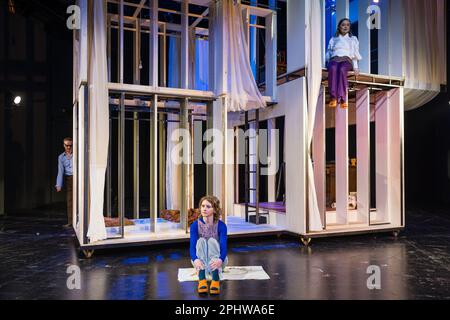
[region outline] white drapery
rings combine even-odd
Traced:
[[[226,104],[230,112],[250,110],[266,107],[266,103],[263,98],[259,90],[252,72],[247,49],[247,44],[243,26],[242,7],[239,1],[227,0],[223,0],[224,27],[223,25],[224,46],[222,53],[227,55],[227,69],[228,69],[226,81]],[[224,92],[216,92],[221,95]]]
[[[109,133],[109,124],[108,95],[107,82],[108,84],[106,25],[106,1],[96,1],[89,2],[89,8],[93,24],[89,31],[92,32],[92,41],[88,53],[91,58],[90,62],[89,87],[89,145],[90,149],[89,160],[90,203],[89,210],[89,227],[87,235],[91,243],[106,239],[107,235],[104,220],[103,212],[105,179],[108,155]]]
[[[321,35],[322,22],[320,1],[314,0],[307,0],[307,7],[306,40],[305,38],[306,52],[307,84],[307,89],[308,97],[307,102],[308,122],[307,127],[308,173],[308,199],[309,227],[310,231],[323,231],[323,226],[319,209],[314,179],[314,170],[311,156],[312,152],[312,141],[316,115],[317,104],[321,89],[322,75],[322,60],[321,55],[316,53],[321,52],[321,38],[316,35]]]
[[[171,160],[171,156],[173,148],[180,142],[177,140],[172,140],[172,134],[180,127],[178,123],[172,121],[179,121],[178,115],[168,114],[167,119],[169,121],[167,124],[166,167],[166,209],[171,210],[179,210],[181,207],[181,194],[180,190],[181,176],[181,166],[175,163]]]
[[[422,106],[436,97],[440,90],[440,85],[446,83],[446,31],[445,0],[404,0],[405,24],[405,110],[408,111]]]
[[[172,150],[179,141],[171,141],[172,133],[179,128],[179,124],[175,122],[167,122],[166,169],[166,209],[171,210],[176,210],[181,208],[181,196],[179,187],[181,179],[181,166],[174,163],[171,159],[171,154]],[[180,87],[180,40],[176,38],[170,37],[169,40],[169,53],[168,86],[171,87]],[[175,115],[169,114],[167,118],[168,121],[175,121],[179,120],[179,117]]]

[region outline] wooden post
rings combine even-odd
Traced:
[[[356,105],[357,149],[357,211],[358,221],[362,223],[369,224],[370,209],[370,196],[371,192],[370,187],[370,93],[368,87],[362,90],[357,92]]]

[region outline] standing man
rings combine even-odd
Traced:
[[[58,174],[57,178],[56,187],[57,192],[61,192],[63,186],[64,184],[66,188],[67,202],[67,208],[68,224],[64,225],[64,227],[69,227],[72,225],[73,217],[72,211],[73,211],[72,203],[73,193],[72,195],[73,181],[73,155],[72,151],[73,147],[73,143],[72,138],[65,138],[63,142],[64,142],[64,146],[65,152],[61,154],[58,158]]]

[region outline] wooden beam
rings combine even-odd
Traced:
[[[201,15],[201,16],[197,18],[191,26],[191,28],[195,28],[202,20],[206,18],[206,17],[209,13],[209,8],[205,10]]]
[[[152,98],[152,108],[150,128],[150,151],[149,149],[150,157],[150,207],[149,205],[150,213],[150,226],[151,232],[157,232],[158,205],[158,142],[158,110],[157,106],[158,102],[158,96],[154,95]]]
[[[147,0],[141,0],[141,1],[138,5],[136,9],[134,15],[133,13],[133,18],[137,18],[141,11],[144,7],[145,4]]]
[[[189,8],[189,4],[187,0],[184,0],[181,5],[182,5],[181,29],[181,88],[187,89],[189,85],[189,26],[189,20],[188,16]]]
[[[348,220],[348,207],[349,185],[349,165],[348,148],[349,144],[348,139],[348,109],[341,109],[339,105],[335,110],[336,115],[335,146],[336,150],[335,155],[336,166],[335,170],[336,174],[336,222],[339,224],[347,224]]]
[[[119,83],[124,83],[124,1],[120,0],[119,13]]]
[[[314,167],[314,177],[317,199],[318,206],[321,217],[322,225],[326,227],[326,104],[326,96],[325,87],[322,87],[318,101],[316,111],[316,116],[313,135],[313,142],[312,147]]]
[[[159,86],[158,79],[159,64],[158,59],[159,52],[158,51],[158,33],[159,29],[158,22],[158,0],[151,0],[151,6],[150,36],[149,34],[150,40],[150,69],[149,82],[150,86],[157,87]]]
[[[376,132],[375,140],[376,140],[376,183],[376,207],[377,211],[376,215],[376,219],[372,219],[371,224],[384,223],[389,220],[389,195],[390,191],[389,176],[389,125],[389,103],[388,92],[382,92],[377,95],[375,116]]]
[[[277,15],[275,10],[270,15],[266,16],[266,86],[265,95],[272,97],[273,100],[276,100],[277,92]]]
[[[361,72],[370,74],[371,70],[371,47],[370,43],[371,39],[371,30],[368,28],[367,23],[368,16],[367,12],[367,8],[372,4],[372,0],[359,0],[358,7],[359,16],[358,25],[358,37],[360,45],[360,53],[363,59],[359,64],[360,70]]]
[[[370,93],[368,89],[364,89],[357,92],[356,96],[356,123],[357,135],[356,133],[357,141],[357,211],[358,221],[368,225],[369,223],[370,209],[370,196],[371,192],[370,187],[370,109]]]

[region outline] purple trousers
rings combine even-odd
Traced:
[[[350,62],[345,60],[338,62],[340,61],[330,60],[328,67],[328,74],[329,88],[331,99],[335,99],[339,102],[347,102],[348,78],[348,72],[353,70],[353,66]]]

